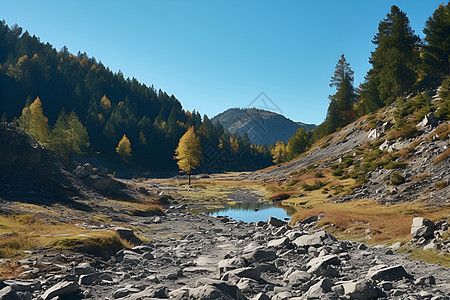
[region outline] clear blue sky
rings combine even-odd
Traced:
[[[340,1],[333,0],[311,1],[216,1],[212,0],[192,1],[115,1],[107,0],[83,1],[25,1],[1,1],[0,19],[5,19],[8,25],[17,24],[59,49],[66,44],[71,53],[84,52],[100,60],[114,72],[121,70],[126,77],[135,77],[141,82],[175,95],[181,102],[185,109],[196,110],[211,117],[231,107],[247,107],[260,92],[266,92],[283,114],[295,121],[320,124],[325,117],[328,104],[328,95],[334,92],[328,85],[339,55],[344,54],[355,72],[355,86],[359,85],[369,68],[368,58],[374,49],[371,40],[377,31],[378,24],[386,15],[394,3],[406,12],[416,33],[423,37],[422,29],[426,20],[443,0],[368,1],[364,0]]]

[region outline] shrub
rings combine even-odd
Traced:
[[[314,175],[315,178],[323,178],[324,176],[323,172],[321,171],[323,170],[319,170],[315,172]]]
[[[438,190],[440,190],[444,188],[448,185],[448,182],[444,181],[440,181],[442,182],[436,182],[435,184],[435,188]]]
[[[342,176],[344,172],[345,171],[341,168],[336,168],[338,169],[335,169],[332,171],[332,175],[338,177],[338,176]]]
[[[278,202],[285,200],[289,198],[290,198],[291,195],[287,193],[285,193],[281,192],[283,193],[278,193],[271,196],[270,199],[271,201]]]
[[[302,187],[305,191],[310,191],[319,189],[327,184],[326,182],[323,182],[319,180],[315,180],[313,185],[309,185],[306,183],[303,184]]]
[[[405,178],[398,172],[395,171],[391,173],[390,178],[390,183],[393,185],[399,185],[405,182]]]
[[[405,162],[393,161],[391,161],[385,165],[384,168],[387,169],[402,169],[407,167],[405,166],[409,165]]]

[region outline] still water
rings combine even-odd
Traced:
[[[269,217],[273,217],[277,218],[281,220],[289,221],[291,216],[297,211],[293,208],[288,206],[283,206],[280,204],[273,204],[266,202],[259,202],[255,203],[237,203],[228,207],[222,209],[218,209],[210,210],[209,214],[213,216],[227,216],[235,220],[250,223],[250,222],[267,221]]]

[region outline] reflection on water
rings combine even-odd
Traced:
[[[237,203],[228,207],[221,209],[214,209],[209,211],[209,214],[213,216],[227,216],[233,219],[238,221],[251,222],[266,221],[270,217],[274,217],[283,220],[290,220],[290,216],[292,216],[296,211],[293,207],[287,206],[283,206],[280,204],[273,204],[266,202],[260,202],[256,203]]]

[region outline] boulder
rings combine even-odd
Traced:
[[[377,291],[373,285],[373,284],[366,280],[361,280],[359,281],[354,281],[346,282],[342,283],[342,284],[344,291],[344,295],[350,298],[351,299],[355,299],[366,300],[378,298],[378,294]]]
[[[391,267],[386,265],[377,265],[369,269],[368,273],[366,276],[367,279],[376,280],[385,280],[390,281],[397,280],[403,278],[412,278],[412,276],[406,272],[406,271],[403,266],[398,265],[396,266]]]
[[[114,228],[121,238],[122,238],[134,244],[138,245],[142,244],[142,241],[138,238],[135,235],[132,229],[120,227],[116,227]]]
[[[243,267],[245,268],[241,268],[229,271],[224,274],[224,278],[231,278],[236,276],[240,278],[250,278],[258,281],[260,280],[261,270],[259,267]]]
[[[306,294],[306,298],[309,299],[321,299],[323,295],[331,291],[331,287],[333,286],[332,282],[328,279],[327,278],[323,278],[318,282],[310,287],[307,292]]]
[[[82,263],[76,266],[75,265],[74,271],[75,275],[80,275],[91,274],[95,272],[94,270],[89,263]]]
[[[268,222],[268,224],[273,226],[276,227],[281,227],[287,224],[287,222],[280,220],[274,217],[270,217],[269,216],[267,224]]]
[[[312,275],[309,273],[304,271],[298,270],[296,270],[293,272],[287,276],[286,275],[286,279],[289,283],[289,285],[294,287],[299,286],[304,283],[311,279]]]
[[[272,261],[276,259],[277,257],[275,250],[269,248],[269,249],[262,247],[254,249],[251,253],[246,254],[242,256],[248,263],[260,262],[265,261]]]
[[[229,299],[233,299],[233,298],[224,293],[217,288],[213,286],[209,285],[205,285],[199,287],[190,289],[189,294],[189,299],[200,299],[204,300],[221,299],[225,300]]]
[[[285,247],[289,244],[290,241],[288,237],[283,237],[281,238],[269,241],[267,245],[269,247],[273,247],[277,249],[281,249]]]
[[[336,239],[324,231],[320,231],[313,234],[304,235],[297,238],[293,241],[293,244],[298,247],[316,247],[316,248],[320,247],[324,245],[326,239],[332,237],[332,239]]]
[[[240,257],[235,257],[231,258],[219,261],[218,264],[219,271],[222,273],[227,271],[235,269],[240,267],[244,267],[246,265],[245,264],[244,260]]]
[[[435,228],[435,224],[431,221],[425,218],[419,217],[413,218],[413,222],[411,228],[411,234],[412,234],[414,238],[422,238],[420,237],[428,238],[433,236],[433,233]]]
[[[200,287],[203,286],[211,286],[219,290],[233,299],[244,299],[240,289],[236,286],[224,281],[206,278],[201,278],[196,282],[196,286]]]
[[[95,273],[91,273],[93,274],[89,274],[81,275],[79,278],[79,282],[78,280],[79,285],[89,285],[93,283],[97,280],[99,279],[99,274]]]
[[[21,299],[13,289],[9,286],[8,286],[1,289],[0,290],[0,300],[19,300]]]
[[[436,118],[433,113],[428,113],[423,119],[422,121],[417,124],[418,127],[422,127],[423,128],[429,126],[435,127],[438,125],[439,121],[440,120]]]
[[[24,291],[32,292],[41,288],[41,282],[36,280],[31,280],[15,279],[13,280],[6,280],[5,279],[4,284],[11,287],[14,291],[19,292],[26,292]]]
[[[74,293],[78,291],[79,287],[78,283],[76,282],[63,281],[56,284],[47,290],[41,297],[43,300],[47,300],[60,296],[66,296]]]

